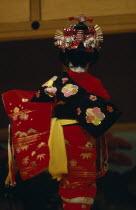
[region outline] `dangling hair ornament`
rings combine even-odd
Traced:
[[[63,28],[63,31],[58,30],[56,31],[54,39],[55,39],[55,43],[54,44],[59,48],[64,49],[62,50],[69,49],[74,49],[78,48],[81,43],[83,47],[86,48],[87,51],[92,52],[94,51],[94,48],[98,50],[98,51],[101,49],[100,44],[100,42],[103,42],[103,35],[101,29],[98,25],[91,25],[87,26],[84,22],[88,21],[88,22],[92,23],[94,19],[90,18],[87,19],[85,15],[79,15],[79,16],[75,18],[73,17],[69,17],[69,21],[77,20],[77,24],[75,25],[70,25],[69,27],[65,28]]]

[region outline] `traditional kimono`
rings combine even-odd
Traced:
[[[6,94],[3,95],[3,99],[9,116],[12,122],[12,135],[15,154],[18,166],[22,179],[28,179],[44,171],[48,166],[53,165],[55,161],[54,157],[55,149],[61,147],[61,149],[56,157],[59,164],[54,166],[56,171],[59,171],[58,168],[61,164],[65,170],[60,173],[58,172],[51,171],[54,178],[61,178],[59,193],[63,200],[63,205],[64,209],[90,209],[90,202],[94,203],[90,199],[95,198],[96,194],[96,178],[103,176],[107,170],[107,152],[106,143],[103,134],[118,118],[120,116],[120,112],[109,100],[109,96],[106,90],[104,89],[100,80],[92,76],[86,72],[81,72],[79,73],[69,70],[58,77],[55,76],[45,83],[42,86],[32,98],[33,92],[30,93],[28,98],[25,97],[26,92],[22,92],[22,97],[18,97],[20,101],[14,100],[15,95],[9,98]],[[62,137],[62,144],[59,140],[56,128],[56,122],[59,122],[59,126],[63,127],[63,134],[60,135],[60,140]],[[61,155],[67,160],[62,161],[57,157]],[[51,118],[53,118],[54,122],[51,122]],[[14,105],[13,109],[9,109]],[[63,138],[65,144],[63,146]],[[48,145],[50,149],[49,152]]]
[[[93,136],[86,130],[86,124],[82,128],[79,124],[67,125],[63,126],[64,137],[65,139],[67,156],[68,162],[67,161],[68,169],[68,174],[64,175],[62,180],[60,184],[59,193],[63,199],[64,209],[74,209],[77,207],[75,205],[71,205],[66,201],[70,202],[71,198],[83,197],[84,199],[89,198],[94,198],[96,195],[96,186],[95,181],[97,177],[105,174],[107,161],[107,153],[105,145],[105,141],[101,136],[101,140],[93,137],[101,135],[97,133],[93,133]],[[85,89],[87,93],[95,94],[90,96],[90,100],[97,101],[97,97],[99,96],[106,99],[110,98],[106,90],[104,89],[100,80],[92,76],[86,72],[78,73],[70,70],[66,72],[68,75],[63,74],[61,79],[63,84],[65,84],[61,91],[66,99],[60,96],[56,96],[61,99],[57,101],[54,110],[54,117],[57,117],[59,119],[77,119],[73,109],[71,111],[68,98],[78,92],[79,88],[76,83],[81,87]],[[52,84],[50,89],[50,81],[42,85],[36,95],[31,101],[41,101],[43,102],[47,100],[45,94],[50,96],[56,95],[57,90],[55,88],[55,84]],[[92,119],[88,118],[90,117],[89,112],[86,111],[86,119],[88,123],[91,122],[95,126],[99,126],[104,117],[103,113],[98,111],[97,119],[91,115]],[[71,98],[70,102],[75,106],[75,108],[79,117],[82,112],[84,100],[80,95],[77,99],[77,105],[74,98],[73,102]],[[82,201],[82,205],[77,203],[78,207],[77,209],[82,208],[86,209],[91,207],[87,205]],[[96,155],[96,143],[98,144],[97,149],[97,151],[103,153],[101,157]],[[107,105],[107,111],[111,113],[113,112],[113,107]],[[96,156],[101,162],[98,166],[96,166]],[[73,80],[70,85],[66,83],[69,79],[68,76]],[[82,123],[82,119],[80,119],[80,124]],[[102,142],[101,149],[99,147]],[[53,81],[57,78],[52,78]],[[101,167],[99,169],[96,167]],[[72,82],[76,82],[73,84]]]

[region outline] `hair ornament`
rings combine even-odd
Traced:
[[[93,52],[94,49],[97,49],[99,51],[101,47],[100,46],[100,42],[103,42],[103,35],[101,29],[98,25],[86,25],[85,22],[87,22],[92,23],[94,19],[90,18],[87,19],[85,15],[79,15],[79,16],[75,18],[73,17],[69,17],[69,21],[77,20],[77,24],[75,25],[70,25],[69,27],[63,28],[63,31],[58,30],[56,31],[54,39],[55,39],[55,46],[62,49],[62,50],[69,49],[76,49],[80,46],[83,46],[87,51],[92,52]]]

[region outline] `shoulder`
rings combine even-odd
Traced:
[[[95,77],[88,73],[89,77],[89,80],[94,83],[96,87],[100,85],[101,84],[102,84],[101,80],[96,77]]]
[[[95,90],[94,91],[96,95],[100,96],[108,100],[110,99],[110,97],[106,89],[104,88],[101,80],[91,75],[90,74],[91,78],[91,81],[93,81],[93,86],[94,84]]]

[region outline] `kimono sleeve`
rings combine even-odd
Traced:
[[[11,127],[11,140],[13,144],[14,152],[17,165],[22,179],[24,180],[29,179],[39,174],[44,171],[48,168],[49,160],[49,153],[48,142],[50,131],[50,127],[52,115],[52,103],[31,103],[30,100],[35,93],[34,91],[12,90],[2,94],[2,97],[5,109],[8,115],[10,121]]]
[[[43,84],[37,91],[30,101],[33,102],[53,102],[56,95],[57,88],[56,87],[54,83],[57,79],[59,77],[55,76],[53,77],[48,81]]]
[[[110,96],[107,91],[103,86],[101,81],[99,79],[97,82],[97,86],[95,90],[95,94],[108,100],[110,100]]]
[[[121,113],[117,107],[108,100],[105,99],[99,96],[89,93],[88,93],[81,87],[77,84],[71,80],[67,80],[64,85],[61,86],[59,91],[57,91],[56,96],[59,100],[61,100],[65,102],[70,106],[75,118],[78,120],[79,124],[87,130],[90,134],[96,138],[100,136],[107,130],[112,126],[112,124],[116,122],[119,117]]]
[[[114,104],[107,100],[98,96],[91,94],[89,95],[91,96],[82,96],[82,101],[80,98],[78,102],[79,102],[75,107],[74,105],[74,109],[76,116],[76,118],[82,126],[96,138],[100,136],[106,132],[118,119],[119,118],[121,113],[117,107]]]

